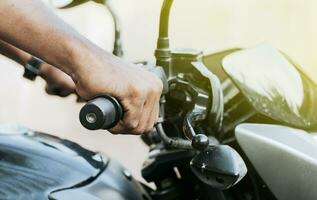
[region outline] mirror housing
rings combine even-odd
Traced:
[[[229,188],[233,186],[237,183],[246,175],[247,171],[246,165],[241,157],[234,149],[227,145],[218,145],[207,149],[207,150],[201,152],[193,158],[190,164],[192,170],[199,180],[210,186],[214,188],[223,190]]]

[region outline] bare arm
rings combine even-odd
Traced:
[[[125,111],[123,120],[112,131],[116,133],[128,133],[139,134],[151,130],[158,117],[158,104],[162,88],[162,84],[160,80],[152,74],[139,68],[116,57],[94,45],[61,20],[48,9],[38,0],[0,0],[0,40],[3,40],[39,58],[69,74],[76,83],[76,92],[82,97],[86,99],[99,94],[109,94],[114,96],[119,99],[123,106]]]
[[[0,38],[5,41],[33,55],[38,57],[70,74],[74,71],[74,67],[78,70],[79,66],[74,66],[74,63],[79,59],[85,56],[85,51],[90,54],[89,48],[97,48],[86,39],[61,20],[39,0],[0,0]]]
[[[28,53],[24,52],[9,44],[5,42],[0,40],[0,54],[1,54],[7,57],[21,65],[24,66],[26,63],[31,57]]]
[[[56,95],[64,97],[69,95],[70,94],[75,92],[75,85],[71,78],[66,74],[57,68],[54,67],[44,62],[44,63],[41,64],[40,73],[39,75],[46,81],[46,85],[45,89],[48,94],[52,95]],[[0,41],[0,54],[1,54],[9,58],[24,67],[28,63],[32,56],[29,54],[1,40]]]

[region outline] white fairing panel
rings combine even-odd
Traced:
[[[280,200],[317,200],[317,142],[313,135],[302,130],[276,125],[254,124],[241,124],[236,128],[235,133],[239,144],[259,174],[276,197]]]

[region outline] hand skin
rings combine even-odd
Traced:
[[[69,75],[66,74],[62,71],[46,63],[41,64],[40,76],[46,81],[46,85],[45,90],[49,95],[56,95],[61,97],[65,97],[71,94],[76,94],[76,91],[75,84]]]
[[[150,131],[153,127],[158,118],[159,99],[162,91],[162,82],[153,74],[137,67],[116,57],[96,46],[75,31],[44,6],[40,0],[0,0],[0,40],[6,41],[12,45],[33,55],[58,68],[69,75],[75,83],[75,90],[83,99],[89,99],[95,95],[106,94],[112,95],[118,99],[124,108],[124,119],[110,132],[122,134],[124,133],[139,134]]]

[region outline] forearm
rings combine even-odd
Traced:
[[[40,1],[38,0],[0,0],[0,39],[5,41],[35,56],[40,58],[50,64],[59,68],[65,72],[71,75],[76,71],[81,70],[80,62],[92,53],[94,48],[96,47],[61,20]]]
[[[1,54],[7,57],[21,65],[24,66],[31,57],[29,54],[11,45],[6,42],[0,40],[0,54]]]
[[[162,91],[162,82],[154,75],[149,72],[115,57],[97,47],[79,34],[63,22],[40,2],[40,0],[0,0],[0,39],[5,41],[20,49],[40,58],[50,64],[57,67],[70,75],[75,81],[74,89],[78,95],[84,99],[90,99],[95,96],[104,94],[111,95],[117,98],[123,106],[125,113],[121,123],[111,130],[115,133],[129,133],[139,134],[150,131],[153,127],[158,118],[159,112],[159,101]]]
[[[0,40],[0,54],[1,54],[7,57],[16,62],[22,66],[25,67],[25,65],[29,62],[32,57],[33,56],[17,48],[6,42]],[[46,80],[46,79],[50,78],[50,82],[53,82],[49,76],[50,75],[50,71],[55,71],[52,66],[45,63],[46,64],[42,64],[40,69],[40,73],[39,75]]]

